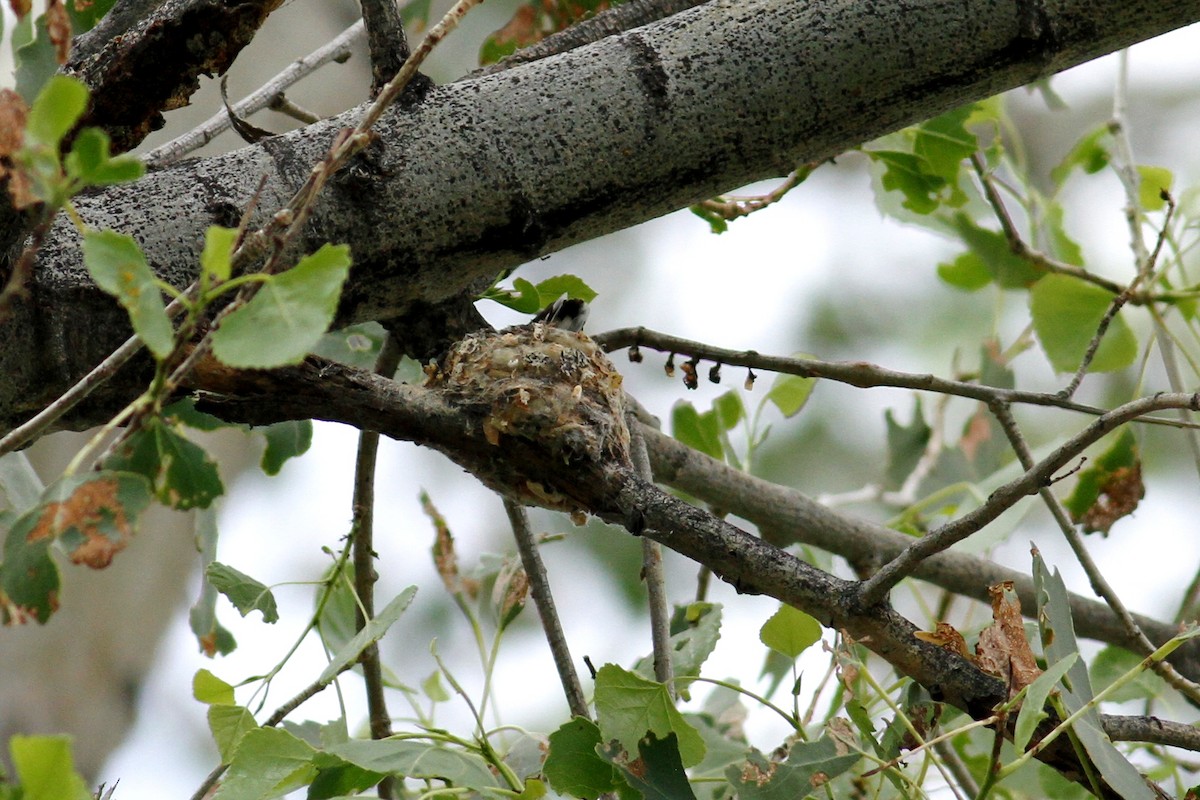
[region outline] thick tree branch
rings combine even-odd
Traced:
[[[401,317],[416,300],[435,303],[488,283],[500,270],[762,178],[786,174],[798,163],[824,159],[876,136],[971,100],[1024,83],[1200,18],[1197,0],[1068,2],[1047,6],[941,0],[919,4],[714,0],[653,24],[502,73],[435,89],[416,108],[390,113],[378,130],[379,142],[325,193],[306,231],[305,250],[329,240],[351,242],[356,264],[341,307],[342,321]],[[90,224],[136,235],[161,276],[182,287],[193,277],[206,225],[235,221],[264,174],[263,216],[286,202],[339,130],[357,120],[357,110],[227,155],[183,164],[78,200],[81,215]],[[56,225],[42,253],[29,304],[21,305],[5,328],[0,368],[0,428],[6,428],[43,406],[124,340],[124,313],[93,287],[80,262],[78,237],[68,224]],[[127,383],[114,383],[107,401],[130,396],[133,373]]]

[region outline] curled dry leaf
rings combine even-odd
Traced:
[[[1041,673],[1025,634],[1020,602],[1010,580],[989,587],[989,593],[992,599],[993,623],[981,632],[976,649],[976,660],[981,669],[1005,680],[1009,688],[1010,698],[1035,680]]]
[[[918,631],[913,635],[920,640],[940,647],[974,662],[974,657],[968,650],[964,637],[951,624],[944,622],[938,622],[934,632]]]
[[[7,180],[9,193],[12,198],[14,207],[19,209],[27,207],[37,202],[37,198],[33,194],[32,185],[27,175],[16,166],[15,154],[23,147],[29,109],[23,98],[11,88],[0,89],[0,181]]]
[[[57,63],[65,64],[69,57],[72,43],[72,29],[68,13],[62,0],[48,0],[46,12],[47,31],[55,52]]]

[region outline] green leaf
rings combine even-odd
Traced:
[[[1084,710],[1072,729],[1102,776],[1117,795],[1130,800],[1151,800],[1154,796],[1140,773],[1103,732],[1098,711],[1095,706],[1082,710],[1094,698],[1086,666],[1081,659],[1076,659],[1068,669],[1060,694],[1064,705],[1070,715]],[[1068,592],[1058,570],[1050,571],[1036,549],[1033,555],[1033,573],[1037,604],[1037,618],[1047,665],[1051,666],[1080,652],[1074,630]]]
[[[209,705],[218,704],[233,705],[235,701],[234,692],[234,687],[216,676],[207,669],[198,669],[193,678],[193,697],[200,702]]]
[[[225,656],[237,648],[233,635],[218,622],[216,614],[216,603],[220,593],[206,580],[201,580],[201,596],[189,611],[189,627],[195,635],[202,651],[211,658],[218,653]],[[201,563],[204,568],[215,561],[218,534],[215,508],[199,509],[194,515],[194,540],[201,555]]]
[[[796,415],[806,404],[817,382],[817,378],[809,378],[788,374],[779,374],[775,378],[770,389],[767,393],[767,397],[787,419]]]
[[[536,286],[540,301],[539,310],[548,303],[558,299],[565,293],[572,299],[579,299],[589,303],[595,299],[597,294],[589,285],[580,278],[571,274],[563,274],[548,278],[540,282]]]
[[[1166,684],[1151,670],[1147,669],[1141,657],[1125,649],[1115,646],[1106,646],[1091,661],[1089,673],[1091,682],[1099,690],[1103,690],[1120,678],[1133,671],[1138,673],[1136,677],[1105,696],[1107,701],[1118,703],[1134,700],[1140,701],[1157,699],[1162,696]]]
[[[1064,210],[1061,204],[1055,201],[1049,201],[1043,216],[1043,223],[1050,246],[1051,251],[1060,261],[1077,266],[1082,266],[1084,262],[1081,247],[1066,233],[1064,221]]]
[[[951,222],[966,245],[990,273],[999,287],[1007,289],[1019,289],[1028,287],[1035,283],[1043,274],[1025,259],[1014,254],[1008,240],[1002,232],[994,231],[981,227],[965,214],[957,212]]]
[[[267,586],[230,566],[217,562],[212,562],[206,567],[205,576],[210,584],[230,600],[243,617],[256,610],[261,612],[265,622],[272,623],[278,621],[278,613],[275,599],[272,592]]]
[[[669,647],[672,653],[672,667],[675,677],[699,676],[702,665],[715,648],[720,636],[723,609],[719,603],[697,602],[682,606],[676,606],[670,622],[670,632]],[[633,671],[651,680],[654,675],[654,657],[650,654],[640,658]],[[677,684],[682,698],[687,699],[684,687]]]
[[[260,466],[266,475],[277,475],[286,461],[304,454],[311,446],[313,426],[311,420],[294,420],[276,423],[256,430],[264,435],[266,443]]]
[[[1044,708],[1049,694],[1078,659],[1078,653],[1073,653],[1048,668],[1026,688],[1026,694],[1017,718],[1014,730],[1013,745],[1019,751],[1024,751],[1041,721],[1047,718],[1048,714]]]
[[[867,151],[868,157],[884,166],[881,183],[886,191],[897,191],[903,194],[904,198],[902,205],[915,213],[923,215],[932,213],[940,206],[939,198],[948,183],[943,177],[926,171],[924,159],[914,154],[897,151]]]
[[[88,90],[80,80],[62,75],[55,75],[47,81],[30,108],[26,131],[26,143],[33,145],[42,145],[55,149],[67,133],[71,130],[82,115],[88,104]]]
[[[1161,211],[1166,204],[1163,194],[1171,191],[1173,180],[1173,175],[1171,171],[1161,167],[1138,165],[1136,168],[1140,176],[1139,187],[1139,203],[1145,211]]]
[[[117,299],[129,315],[134,330],[158,360],[164,358],[173,350],[174,330],[168,317],[156,279],[141,250],[133,238],[109,230],[85,232],[83,246],[85,265],[100,288]]]
[[[356,766],[375,772],[419,779],[441,779],[455,786],[479,791],[499,786],[486,761],[476,754],[424,742],[387,740],[352,740],[329,746],[325,751]]]
[[[647,680],[616,665],[606,664],[597,673],[595,681],[595,703],[599,725],[604,741],[616,739],[628,753],[637,752],[639,740],[650,733],[663,740],[673,732],[678,736],[680,756],[685,767],[693,766],[703,760],[705,748],[702,738],[683,718],[674,705],[667,688],[662,684]]]
[[[966,130],[965,125],[975,110],[975,104],[967,104],[916,126],[914,130],[914,154],[924,159],[927,170],[945,179],[949,183],[957,185],[957,176],[963,161],[973,154],[978,146],[976,137]]]
[[[1104,289],[1070,276],[1051,273],[1038,281],[1030,291],[1030,306],[1034,329],[1046,355],[1056,371],[1068,373],[1076,370],[1112,301],[1112,295]],[[1137,339],[1119,312],[1112,320],[1089,368],[1088,372],[1107,372],[1121,369],[1131,364],[1137,356]]]
[[[280,796],[297,787],[307,784],[317,774],[313,759],[316,751],[304,741],[281,729],[260,727],[246,732],[237,745],[228,768],[212,800],[257,800]],[[212,706],[210,712],[224,707]]]
[[[759,636],[761,642],[768,647],[794,660],[809,647],[821,640],[822,632],[821,626],[813,617],[787,604],[781,604],[780,609],[762,625]]]
[[[58,68],[56,52],[48,34],[46,17],[43,13],[34,21],[30,14],[14,29],[13,44],[16,67],[15,74],[17,91],[27,102],[32,103],[46,84],[55,74]]]
[[[229,762],[247,733],[260,729],[251,713],[245,707],[223,704],[212,704],[207,711],[207,721],[216,746],[223,762]]]
[[[713,402],[713,409],[716,413],[720,427],[724,431],[732,430],[745,416],[744,406],[739,392],[732,390],[717,397]]]
[[[230,313],[213,335],[213,353],[219,360],[231,367],[264,369],[299,363],[313,349],[334,318],[342,286],[348,274],[351,261],[348,246],[325,244],[316,252],[303,258],[294,268],[277,275],[269,276],[257,294],[244,306]]]
[[[993,279],[992,273],[979,255],[973,252],[966,252],[958,256],[954,261],[939,263],[937,270],[938,276],[946,283],[955,288],[970,292],[976,291],[990,284]]]
[[[416,586],[410,586],[403,591],[372,619],[340,650],[335,654],[318,679],[319,683],[329,683],[345,667],[357,661],[363,649],[382,638],[392,624],[396,621],[411,602],[416,592]]]
[[[38,530],[38,524],[45,508],[38,506],[22,515],[13,523],[6,538],[0,570],[0,615],[5,625],[25,622],[31,619],[44,624],[57,608],[60,579],[58,568],[49,555],[49,546],[54,541],[52,537]]]
[[[711,233],[716,234],[721,234],[728,231],[728,222],[723,216],[704,205],[696,204],[689,206],[689,210],[694,214],[709,224]]]
[[[347,764],[325,753],[318,753],[314,761],[318,768],[318,773],[308,788],[306,800],[324,800],[328,798],[342,798],[357,797],[362,792],[376,785],[386,776],[351,764]]]
[[[601,743],[600,729],[591,720],[581,717],[575,717],[549,735],[549,751],[543,769],[544,774],[553,789],[559,794],[585,798],[593,798],[616,788],[620,781],[613,766],[598,755],[596,749]]]
[[[490,288],[481,295],[481,299],[491,300],[521,313],[530,314],[540,311],[544,304],[541,299],[541,295],[537,287],[529,281],[522,278],[515,278],[512,291],[495,287]]]
[[[672,733],[660,739],[652,733],[638,740],[637,757],[614,742],[601,745],[598,752],[620,770],[627,783],[640,794],[643,800],[696,800],[682,763],[676,734]]]
[[[1111,158],[1109,149],[1112,142],[1112,135],[1106,123],[1081,138],[1058,165],[1051,172],[1051,178],[1057,186],[1061,186],[1066,180],[1074,169],[1078,168],[1087,174],[1095,174],[1107,166]]]
[[[189,440],[176,429],[159,418],[152,418],[114,453],[104,464],[107,469],[132,472],[144,476],[149,480],[158,499],[164,504],[180,510],[209,507],[214,499],[224,493],[217,466],[203,449]]]
[[[110,155],[111,142],[108,136],[102,129],[89,127],[81,130],[75,138],[65,161],[67,175],[84,186],[102,186],[134,180],[142,176],[145,168],[136,157],[125,155],[114,157]]]
[[[16,451],[0,456],[0,492],[6,497],[8,508],[19,511],[28,509],[38,502],[45,488],[24,451]]]
[[[36,736],[14,735],[9,740],[9,751],[11,762],[22,789],[21,800],[88,800],[92,797],[82,777],[75,769],[72,753],[71,737],[65,736]]]
[[[896,489],[900,487],[916,467],[923,455],[933,430],[924,421],[921,401],[919,397],[915,402],[912,421],[906,426],[897,422],[891,409],[885,411],[885,420],[887,435],[888,461],[885,474],[885,485],[890,489]]]
[[[715,413],[711,410],[701,415],[690,402],[680,400],[676,402],[672,409],[672,434],[677,440],[718,460],[722,460],[724,451],[720,438],[720,423]]]
[[[238,235],[238,230],[214,225],[207,229],[205,235],[205,244],[200,258],[202,270],[215,282],[224,282],[230,278],[232,266],[231,257]]]
[[[431,0],[410,0],[400,5],[400,12],[405,28],[414,32],[418,32],[427,26],[430,14]]]
[[[784,763],[770,761],[757,751],[753,751],[741,764],[729,767],[724,773],[740,800],[793,800],[813,794],[816,788],[850,769],[862,757],[855,753],[839,755],[835,744],[830,738],[823,738],[815,742],[801,742],[793,745]]]

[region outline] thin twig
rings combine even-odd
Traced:
[[[651,624],[653,663],[656,680],[665,684],[674,697],[674,675],[670,642],[670,616],[666,593],[661,545],[647,537],[642,537],[643,577],[646,582]],[[644,481],[653,482],[653,476],[644,438],[636,419],[631,412],[626,416],[631,435],[631,454],[635,470]]]
[[[530,583],[530,592],[542,623],[543,629],[572,715],[589,718],[588,705],[575,669],[550,589],[548,576],[529,525],[526,509],[511,499],[503,498],[504,506],[512,527],[519,555]]]
[[[356,630],[361,631],[375,615],[374,589],[378,576],[374,564],[375,557],[373,537],[374,486],[380,437],[377,431],[361,430],[355,468],[353,502],[353,550],[352,557],[355,591],[359,601],[359,608],[356,617]],[[362,651],[359,660],[363,668],[371,739],[386,739],[392,735],[391,721],[386,702],[378,643],[372,642]],[[402,355],[395,337],[389,334],[385,339],[375,364],[375,373],[389,378],[395,374]],[[392,799],[394,779],[388,776],[378,784],[377,793],[384,800]]]
[[[692,207],[726,221],[732,221],[749,215],[775,204],[794,188],[804,182],[822,162],[810,162],[792,171],[776,188],[765,194],[757,196],[720,196],[697,203]]]
[[[242,119],[270,105],[286,89],[330,62],[343,62],[349,57],[357,40],[366,33],[361,19],[347,28],[331,41],[304,57],[295,61],[241,101],[233,105],[233,111]],[[229,116],[223,109],[197,127],[178,137],[153,149],[141,158],[148,167],[162,167],[177,161],[187,154],[207,144],[218,135],[231,127]]]
[[[940,552],[980,530],[1021,498],[1035,493],[1055,480],[1055,475],[1089,446],[1116,428],[1153,411],[1182,408],[1200,410],[1200,394],[1163,393],[1130,402],[1102,415],[1040,462],[1032,466],[1021,476],[998,488],[976,509],[946,524],[910,545],[902,554],[887,564],[858,588],[859,601],[869,606],[881,601],[898,582],[909,575],[921,561],[934,553]]]

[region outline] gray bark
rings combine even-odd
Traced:
[[[342,322],[402,316],[417,303],[435,303],[487,284],[501,269],[656,216],[749,182],[786,173],[796,164],[826,158],[903,126],[1200,19],[1200,0],[1015,2],[1008,0],[930,0],[882,3],[776,0],[716,0],[658,22],[551,58],[433,90],[416,106],[389,114],[378,128],[379,142],[326,191],[307,230],[306,249],[328,240],[351,243],[356,263],[340,309]],[[205,226],[234,223],[263,174],[268,178],[259,206],[266,215],[291,194],[337,133],[359,114],[358,110],[220,157],[187,162],[78,200],[85,221],[135,235],[162,276],[181,287],[193,276]],[[93,287],[81,265],[77,235],[60,219],[40,257],[30,298],[3,327],[0,355],[0,429],[8,428],[58,394],[127,335],[123,312]],[[95,399],[93,419],[137,386],[137,370],[130,370]]]

